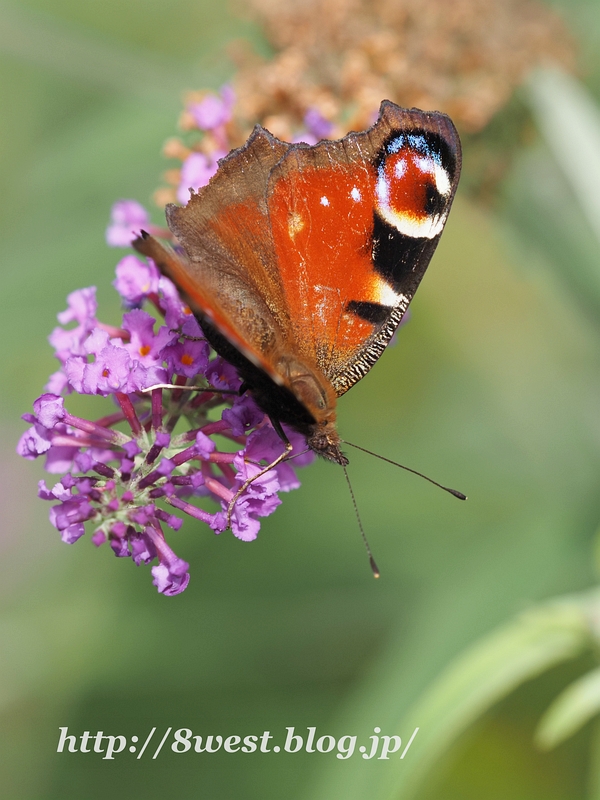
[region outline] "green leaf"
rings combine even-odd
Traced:
[[[597,190],[600,180],[600,111],[594,99],[576,79],[556,69],[545,69],[534,72],[528,83],[530,104],[539,127],[545,139],[577,198],[580,209],[595,233],[600,240],[600,196]]]
[[[374,796],[382,798],[401,798],[407,800],[415,795],[433,764],[463,731],[494,704],[521,684],[559,663],[577,655],[588,645],[589,638],[584,601],[571,598],[550,603],[528,612],[484,638],[452,662],[417,702],[398,726],[399,730],[410,731],[419,726],[419,742],[406,759],[395,764],[386,782]]]
[[[542,718],[535,735],[535,741],[541,749],[551,749],[572,735],[596,714],[600,711],[600,668],[597,668],[570,684],[552,703]]]

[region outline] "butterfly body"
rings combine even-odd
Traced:
[[[172,279],[188,302],[213,348],[234,366],[258,404],[277,424],[287,423],[307,437],[308,445],[317,453],[340,464],[347,464],[336,428],[336,400],[366,374],[382,353],[407,309],[437,245],[454,196],[460,171],[460,141],[452,123],[444,114],[406,110],[384,100],[378,121],[369,130],[312,146],[282,143],[258,125],[246,144],[224,158],[210,183],[191,196],[187,207],[166,206],[167,223],[184,253],[170,251],[145,233],[133,243],[137,250],[154,259],[163,273]]]
[[[239,375],[259,406],[272,420],[290,425],[306,437],[308,446],[322,456],[343,465],[348,463],[340,448],[340,440],[335,426],[336,416],[336,395],[331,385],[319,371],[316,365],[310,366],[291,353],[279,352],[274,360],[278,373],[286,380],[283,385],[276,384],[259,368],[241,354],[209,323],[200,317],[200,324],[204,334],[213,348],[237,369]]]

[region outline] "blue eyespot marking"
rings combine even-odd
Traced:
[[[398,152],[407,145],[420,154],[432,158],[434,162],[441,166],[442,162],[441,154],[437,149],[433,149],[431,144],[423,134],[401,134],[389,142],[386,148],[388,154],[394,154]]]
[[[404,135],[400,135],[389,143],[387,146],[387,153],[392,154],[397,153],[404,145],[404,139],[405,139]]]

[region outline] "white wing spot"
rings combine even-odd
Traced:
[[[422,173],[433,176],[435,180],[437,190],[442,197],[446,197],[450,194],[451,188],[451,183],[446,169],[432,159],[427,157],[415,158],[415,163]]]
[[[403,177],[403,176],[406,171],[407,164],[406,163],[406,159],[402,158],[396,162],[395,167],[395,176],[399,179]]]
[[[322,196],[320,199],[320,204],[324,206],[329,206],[330,203],[328,198],[326,196]]]
[[[377,198],[381,206],[387,207],[389,203],[389,185],[384,173],[383,170],[380,170],[376,186],[376,190]]]
[[[384,306],[393,307],[397,305],[402,298],[402,296],[394,291],[387,282],[380,278],[376,281],[375,288],[375,296],[374,301]]]
[[[434,168],[436,185],[438,192],[444,197],[450,196],[451,188],[451,183],[447,171],[440,165],[436,163]]]
[[[414,158],[414,162],[417,167],[422,173],[427,174],[434,175],[434,160],[428,157],[420,156]]]
[[[359,202],[361,199],[361,194],[359,189],[355,186],[356,187],[353,187],[350,193],[351,198],[356,202]]]

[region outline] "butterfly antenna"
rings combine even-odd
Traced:
[[[356,449],[371,455],[381,460],[403,469],[422,478],[447,492],[461,500],[466,500],[467,496],[463,493],[457,490],[444,486],[426,475],[406,466],[359,446],[345,440],[341,440],[346,444]]]
[[[289,456],[288,460],[290,461],[306,454],[310,452],[311,452],[311,448],[307,448],[293,455]]]
[[[370,564],[374,577],[379,579],[380,575],[379,570],[372,554],[372,552],[366,536],[359,513],[353,489],[349,477],[346,466],[342,464],[347,484],[349,489],[359,527],[362,538],[367,551]]]

